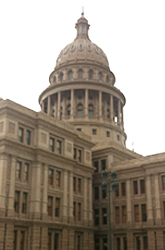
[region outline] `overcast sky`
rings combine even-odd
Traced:
[[[89,36],[92,41],[102,48],[108,58],[111,71],[116,75],[116,82],[115,86],[121,90],[126,98],[126,105],[124,108],[124,117],[125,131],[127,134],[127,148],[132,149],[132,142],[134,142],[134,150],[138,153],[145,155],[161,153],[165,151],[165,121],[164,112],[165,74],[165,4],[164,0],[121,0],[85,1],[74,0],[66,1],[48,0],[2,0],[0,3],[0,96],[4,99],[9,99],[36,111],[40,110],[38,102],[38,98],[40,94],[49,84],[49,75],[53,71],[57,57],[62,49],[68,44],[73,41],[76,35],[75,24],[81,15],[82,6],[84,6],[85,17],[87,18],[90,25]]]

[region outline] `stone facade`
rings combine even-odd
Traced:
[[[126,135],[124,129],[124,122],[123,111],[125,103],[125,98],[121,91],[115,87],[115,77],[110,69],[107,58],[102,49],[90,41],[88,33],[89,25],[82,12],[82,16],[76,23],[77,35],[74,41],[62,50],[57,60],[55,68],[49,79],[51,85],[40,94],[39,101],[41,108],[41,112],[35,112],[11,101],[0,99],[0,245],[0,249],[11,250],[108,250],[109,239],[108,235],[109,229],[109,217],[111,220],[111,228],[112,250],[165,250],[165,153],[144,157],[129,150],[125,147]],[[109,190],[102,187],[103,180],[102,175],[102,170],[107,170],[109,179],[113,170],[117,173],[118,190],[113,192],[111,182]],[[110,190],[110,199],[111,213],[109,215],[108,196]]]

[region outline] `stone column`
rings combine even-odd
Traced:
[[[51,99],[49,95],[48,97],[48,115],[52,114],[51,113]]]
[[[127,250],[133,250],[134,249],[133,238],[133,233],[131,232],[127,232]],[[150,249],[150,248],[149,247],[149,249]]]
[[[85,89],[85,118],[88,119],[88,89]]]
[[[87,179],[88,178],[84,177],[84,223],[86,227],[88,223],[87,222],[87,191],[88,193],[87,186]]]
[[[69,177],[69,222],[72,223],[73,221],[73,176],[72,172],[70,172]]]
[[[58,105],[57,106],[58,110],[57,114],[57,118],[60,120],[61,106],[61,92],[58,92]]]
[[[128,227],[131,227],[132,223],[132,213],[131,198],[131,181],[128,179],[126,182],[126,188],[127,202],[127,223]]]
[[[110,119],[112,124],[114,120],[114,112],[113,109],[114,111],[113,104],[113,97],[111,93],[110,98]]]
[[[30,213],[32,217],[32,218],[39,219],[40,219],[40,204],[41,196],[40,198],[41,189],[40,191],[41,179],[41,163],[37,162],[32,166],[32,186],[31,199],[30,203],[31,203],[30,209]]]
[[[158,174],[156,174],[154,175],[155,191],[155,214],[156,212],[155,221],[156,225],[161,224],[161,213],[160,198],[159,185],[159,181]]]
[[[71,89],[71,118],[75,117],[74,116],[74,89]]]
[[[6,154],[2,154],[0,158],[0,216],[5,216],[5,211],[6,207],[5,206],[6,190],[6,185],[7,169],[7,161],[8,159]]]
[[[153,223],[153,218],[152,203],[151,188],[151,178],[152,177],[148,176],[146,178],[146,191],[147,207],[147,220],[148,224],[152,225]]]
[[[92,181],[93,180],[89,179],[89,191],[88,189],[89,195],[89,224],[90,222],[89,226],[93,226],[93,210],[92,195]]]
[[[13,156],[11,158],[11,166],[10,175],[9,190],[8,205],[8,216],[11,217],[9,216],[14,216],[14,209],[13,205],[14,203],[15,187],[15,181],[16,165],[16,158],[17,157]]]
[[[118,119],[117,122],[119,126],[121,123],[121,103],[119,98],[118,100]]]
[[[44,168],[44,176],[43,191],[43,195],[42,210],[42,218],[45,219],[47,218],[47,210],[48,194],[48,165],[45,165]]]
[[[102,93],[103,92],[99,91],[99,119],[102,119]]]
[[[65,222],[66,224],[67,220],[67,215],[68,217],[67,211],[68,203],[67,199],[68,195],[68,173],[65,169],[64,174],[64,185],[63,200],[63,222]]]

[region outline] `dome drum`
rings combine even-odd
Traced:
[[[94,142],[101,142],[105,140],[114,141],[123,146],[125,146],[126,135],[124,132],[123,108],[125,104],[125,97],[118,89],[114,87],[115,81],[115,76],[110,70],[108,60],[102,49],[90,41],[88,34],[89,26],[88,21],[82,16],[78,21],[76,25],[77,35],[74,41],[66,46],[60,53],[57,59],[55,69],[50,75],[49,79],[50,85],[39,97],[39,101],[43,112],[57,119],[74,125],[77,130],[80,130],[86,134],[91,136]]]

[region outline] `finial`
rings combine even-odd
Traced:
[[[84,7],[82,5],[82,11],[81,15],[84,16]]]

